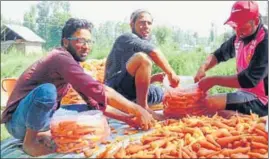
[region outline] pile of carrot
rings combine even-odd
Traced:
[[[186,117],[179,120],[173,119],[167,119],[166,121],[157,123],[154,128],[155,130],[150,134],[142,136],[139,140],[130,143],[126,146],[119,144],[116,150],[107,149],[97,157],[104,158],[268,158],[268,135],[264,128],[265,128],[265,121],[254,114],[240,116],[238,114],[226,119],[216,114],[212,117],[204,116],[199,116]]]
[[[87,124],[83,124],[75,121],[73,120],[65,120],[56,123],[52,123],[51,126],[51,131],[52,137],[57,147],[56,152],[61,153],[69,153],[74,152],[79,153],[88,151],[96,146],[96,143],[101,140],[102,136],[100,135],[104,134],[104,130],[101,129],[101,127],[99,128],[94,127]]]
[[[106,59],[97,60],[93,59],[88,61],[82,62],[80,64],[87,74],[88,73],[92,77],[98,81],[103,83],[104,77],[104,72]],[[63,105],[74,104],[85,104],[85,102],[79,94],[71,87],[68,91],[66,95],[62,98],[61,104]]]
[[[173,89],[166,92],[165,93],[163,102],[164,106],[164,115],[167,117],[174,118],[183,117],[187,115],[185,114],[194,115],[200,115],[205,114],[206,110],[205,107],[204,107],[200,105],[196,102],[205,94],[198,88],[194,88],[196,89],[186,91],[183,89]]]

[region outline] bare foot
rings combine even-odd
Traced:
[[[48,132],[39,132],[29,129],[27,129],[23,144],[23,150],[28,154],[35,157],[48,154],[53,153],[55,152],[55,148],[49,147],[44,144],[39,142],[39,140],[43,139],[43,141],[48,142],[44,140],[52,137],[46,135],[48,135]]]
[[[37,136],[37,140],[41,143],[48,147],[53,149],[53,148],[57,147],[56,146],[52,138],[50,130],[48,131],[42,132],[38,132]]]

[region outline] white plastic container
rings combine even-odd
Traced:
[[[180,76],[178,75],[180,79],[180,82],[177,88],[183,88],[187,86],[190,87],[190,85],[194,84],[194,78],[191,76]],[[166,90],[172,89],[172,86],[171,88],[170,83],[167,76],[165,76],[163,81],[163,85]]]

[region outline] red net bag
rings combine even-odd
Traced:
[[[167,117],[173,118],[184,117],[187,115],[201,115],[205,113],[206,112],[206,108],[199,103],[199,100],[205,96],[205,93],[198,88],[198,84],[191,84],[187,86],[184,86],[184,88],[166,89],[163,102],[164,106],[164,115]]]

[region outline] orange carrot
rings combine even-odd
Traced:
[[[150,146],[153,148],[159,148],[163,146],[167,143],[167,140],[163,139],[159,139],[161,140],[156,140],[150,143]]]
[[[234,141],[233,144],[232,148],[242,147],[241,146],[243,145],[242,141]]]
[[[163,158],[174,158],[176,157],[166,154],[164,154],[160,157]],[[152,156],[152,158],[153,158],[153,157]]]
[[[202,146],[200,147],[202,147],[213,150],[217,150],[215,151],[220,150],[220,147],[218,147],[214,145],[206,140],[201,140],[197,142]]]
[[[268,144],[268,141],[265,137],[261,136],[249,136],[249,139],[253,141],[265,144]]]
[[[182,147],[183,146],[179,145],[178,152],[178,158],[182,158]]]
[[[162,137],[156,137],[148,136],[144,136],[141,140],[141,141],[144,145],[149,143],[153,141],[162,139]]]
[[[128,145],[126,148],[127,155],[128,154],[133,154],[145,149],[149,148],[150,146],[151,145],[146,145],[134,144],[130,144],[132,145]]]
[[[230,136],[226,137],[218,138],[217,141],[218,144],[222,146],[220,147],[226,147],[228,144],[241,139],[241,136]]]
[[[191,158],[185,151],[184,152],[182,147],[182,158]]]
[[[240,159],[244,158],[248,158],[250,157],[246,154],[238,153],[236,154],[231,154],[231,158],[242,158]]]
[[[208,141],[213,144],[217,147],[221,148],[219,147],[222,147],[217,143],[212,135],[207,135],[206,137],[207,141]]]
[[[202,156],[206,157],[207,156],[217,151],[207,149],[205,148],[200,148],[198,152],[197,153],[198,157],[200,158]]]
[[[251,152],[259,153],[261,154],[265,154],[269,151],[266,149],[252,149]]]
[[[197,141],[196,143],[192,144],[192,147],[193,151],[198,152],[196,151],[200,151],[198,150],[202,147],[201,146]]]
[[[232,130],[235,128],[230,127],[227,125],[219,121],[214,121],[213,120],[212,125],[216,126],[220,128],[224,128],[231,131]]]
[[[116,153],[114,155],[115,158],[125,158],[126,154],[126,152],[124,148],[122,147],[120,147]]]
[[[268,145],[267,145],[253,141],[251,142],[251,146],[252,148],[263,149],[268,149]]]
[[[83,149],[83,153],[86,158],[88,158],[92,156],[94,151],[95,150],[89,148],[84,150]]]
[[[263,155],[259,153],[249,152],[247,153],[250,157],[255,158],[266,158],[266,159],[269,157],[267,155]]]
[[[192,158],[197,158],[197,157],[196,153],[191,150],[190,148],[186,147],[184,149],[184,146],[182,150],[186,152],[188,155],[189,156]]]
[[[250,151],[250,147],[239,147],[235,149],[222,149],[221,155],[222,154],[226,156],[230,156],[231,154],[242,153],[246,153]]]
[[[267,141],[268,139],[268,133],[266,133],[266,132],[256,128],[254,128],[254,132],[258,133],[257,134],[262,136],[266,138]]]
[[[74,135],[85,135],[90,133],[94,133],[96,131],[92,128],[80,128],[82,129],[77,129],[74,131]]]

